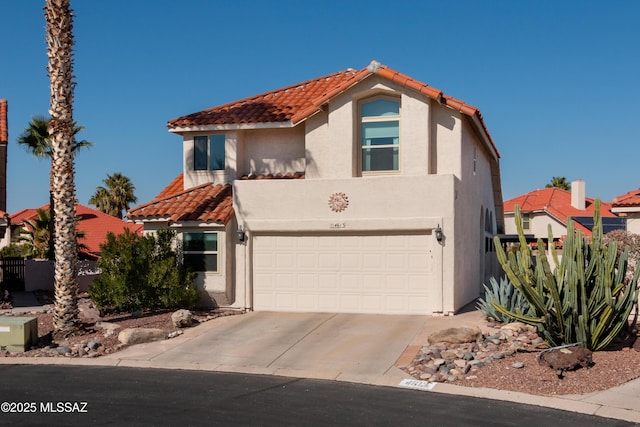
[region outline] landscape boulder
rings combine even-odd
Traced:
[[[188,310],[184,309],[180,309],[175,312],[171,315],[171,319],[175,327],[182,328],[188,327],[192,326],[193,321],[192,317],[192,313]]]
[[[428,338],[429,343],[432,344],[443,342],[455,344],[459,344],[480,341],[483,336],[481,331],[478,327],[473,328],[469,327],[459,327],[455,328],[450,328],[438,331],[430,335]]]
[[[538,363],[541,365],[545,365],[555,370],[559,378],[562,378],[564,371],[571,371],[583,367],[588,368],[593,365],[592,357],[592,353],[588,348],[577,346],[565,347],[560,348],[554,348],[541,352],[538,356]]]
[[[167,339],[165,331],[161,329],[151,328],[128,328],[121,331],[118,336],[119,342],[124,345],[131,345]]]

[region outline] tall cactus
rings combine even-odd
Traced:
[[[575,229],[573,220],[569,219],[561,259],[554,247],[551,226],[548,230],[550,255],[554,265],[553,271],[545,252],[543,239],[538,239],[539,254],[535,260],[524,236],[519,206],[515,206],[515,216],[520,245],[517,251],[506,254],[498,237],[494,238],[498,259],[509,280],[521,291],[529,303],[533,314],[529,316],[510,312],[504,306],[494,303],[496,310],[526,323],[536,326],[544,339],[552,346],[577,343],[594,351],[605,348],[620,332],[627,323],[629,315],[638,301],[638,268],[630,283],[625,283],[628,254],[628,247],[620,257],[616,266],[617,243],[603,244],[602,235],[602,221],[600,215],[600,199],[595,199],[594,224],[591,239],[584,237],[580,231]]]

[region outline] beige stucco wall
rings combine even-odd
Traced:
[[[638,234],[640,234],[640,213],[633,213],[627,215],[627,231],[631,233]]]
[[[295,128],[279,129],[247,130],[242,132],[242,138],[243,156],[239,163],[239,176],[247,174],[272,174],[292,172],[301,172],[305,170],[305,144],[304,127],[300,126]]]
[[[524,230],[524,234],[531,234],[538,238],[548,238],[548,226],[551,225],[552,229],[553,238],[560,238],[565,235],[567,232],[566,226],[559,221],[544,212],[530,212],[530,224],[529,229]],[[517,229],[515,223],[515,218],[514,213],[505,213],[505,234],[517,234]]]
[[[239,226],[245,229],[248,241],[247,245],[237,249],[236,254],[242,257],[249,257],[252,233],[269,232],[282,232],[306,234],[315,233],[372,232],[382,233],[386,231],[427,231],[432,234],[434,228],[438,225],[450,230],[454,222],[454,196],[455,177],[450,175],[426,176],[417,177],[389,176],[337,179],[246,181],[235,181],[234,186],[234,205]],[[454,244],[437,245],[438,249],[434,255],[434,265],[441,266],[440,275],[435,275],[441,294],[437,296],[438,302],[436,311],[455,311],[453,304]],[[246,294],[250,295],[252,273],[250,260],[246,258],[237,260],[236,281],[237,287],[245,289]],[[350,201],[348,207],[342,212],[332,212],[328,202],[330,196],[337,192],[345,193]]]
[[[454,273],[455,292],[452,296],[453,300],[448,303],[457,308],[470,302],[480,294],[484,282],[490,277],[500,273],[494,251],[486,253],[486,240],[491,238],[496,229],[495,220],[496,216],[494,196],[491,177],[491,155],[478,142],[476,133],[466,120],[458,117],[451,123],[454,127],[449,132],[454,133],[459,127],[461,136],[460,142],[447,141],[447,146],[451,152],[460,153],[457,165],[454,157],[439,163],[439,169],[445,164],[457,173],[460,178],[456,185],[455,210],[455,225],[452,236],[455,248]],[[487,214],[491,220],[489,231],[485,231],[485,218]]]
[[[224,132],[225,136],[225,171],[218,171],[194,170],[194,136],[215,134],[221,132],[192,132],[183,134],[183,154],[184,188],[187,189],[202,184],[212,182],[215,184],[222,184],[231,182],[237,175],[238,166],[237,161],[238,155],[237,151],[238,147],[238,140],[243,136],[238,130]]]
[[[432,102],[427,96],[413,92],[403,91],[401,86],[373,75],[357,86],[348,90],[332,99],[326,111],[321,111],[306,121],[304,125],[306,130],[307,165],[306,178],[311,179],[346,178],[359,175],[357,166],[360,149],[358,142],[358,101],[377,95],[397,96],[400,100],[400,129],[399,174],[404,176],[428,174],[429,160],[429,141],[431,135],[429,113]]]

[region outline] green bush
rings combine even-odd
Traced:
[[[616,241],[607,244],[603,242],[602,223],[600,216],[600,202],[597,198],[594,205],[594,225],[591,238],[584,237],[569,219],[567,226],[567,236],[564,241],[561,260],[556,251],[554,245],[550,245],[550,254],[553,261],[553,271],[544,251],[544,242],[538,238],[539,255],[534,259],[524,236],[519,207],[515,208],[516,225],[521,244],[517,252],[505,253],[497,236],[495,240],[498,259],[509,279],[527,299],[532,311],[532,315],[521,315],[511,312],[499,303],[493,303],[496,309],[523,322],[536,326],[542,337],[552,346],[577,343],[594,351],[604,349],[624,328],[629,326],[628,317],[638,301],[638,268],[630,280],[625,280],[629,253],[628,247],[619,255]],[[551,226],[548,227],[549,242],[553,241]]]
[[[173,249],[175,238],[175,232],[168,230],[159,230],[157,235],[139,236],[125,229],[124,233],[116,236],[112,233],[108,234],[106,243],[101,245],[101,259],[97,262],[102,274],[94,282],[89,291],[90,298],[102,313],[157,309],[192,308],[197,304],[199,297],[194,284],[195,273],[187,270],[179,261],[177,254]]]
[[[509,323],[517,320],[516,318],[497,310],[493,304],[496,303],[507,309],[508,312],[512,312],[521,315],[532,315],[531,309],[526,299],[522,293],[505,277],[500,278],[499,284],[494,277],[490,277],[490,287],[483,283],[485,291],[485,299],[480,298],[477,307],[487,318],[491,318],[499,322]]]

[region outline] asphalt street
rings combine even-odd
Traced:
[[[423,425],[436,426],[538,426],[543,425],[630,426],[634,423],[528,405],[407,389],[373,386],[342,382],[290,378],[273,376],[179,370],[43,365],[0,365],[0,425],[73,425],[92,426],[113,425],[142,426],[153,425],[314,426],[341,425],[356,426]]]

